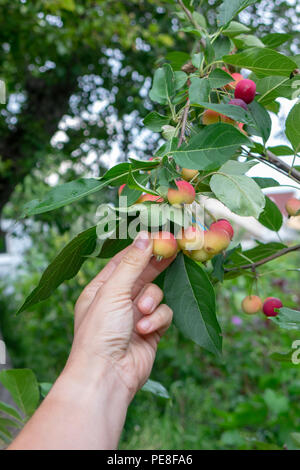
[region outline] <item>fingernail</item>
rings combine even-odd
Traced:
[[[143,308],[141,309],[151,312],[152,309],[154,305],[154,301],[152,297],[148,296],[141,300],[140,306]]]
[[[151,326],[151,322],[147,319],[145,318],[140,321],[139,326],[144,332],[145,330],[145,332],[150,330]]]
[[[134,242],[134,246],[141,250],[145,250],[149,245],[149,243],[150,241],[148,232],[144,231],[143,231],[139,233]]]

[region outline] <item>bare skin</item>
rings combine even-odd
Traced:
[[[128,406],[135,394],[149,377],[154,361],[158,343],[172,321],[172,310],[166,305],[160,305],[163,295],[161,289],[151,282],[173,261],[173,258],[159,262],[152,256],[152,241],[147,233],[142,232],[132,245],[114,257],[83,291],[76,304],[75,315],[74,341],[67,364],[48,395],[39,408],[10,446],[9,450],[26,449],[116,449],[125,420]]]

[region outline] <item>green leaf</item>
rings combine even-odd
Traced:
[[[100,253],[98,256],[101,259],[107,259],[111,258],[128,246],[132,243],[132,241],[129,237],[124,239],[112,238],[105,240]]]
[[[171,153],[178,148],[178,138],[174,138],[165,143],[156,151],[155,156],[158,157],[163,157]]]
[[[7,430],[6,426],[0,426],[0,444],[2,444],[2,442],[9,444],[13,438],[13,436],[11,432]]]
[[[294,150],[289,147],[284,145],[280,145],[278,146],[270,147],[267,149],[277,156],[287,156],[294,155]]]
[[[73,12],[76,8],[76,6],[74,0],[46,0],[45,5],[46,3],[46,8],[48,8],[54,12],[57,12],[57,10],[62,9],[64,9]]]
[[[20,313],[38,303],[48,298],[52,293],[61,283],[74,277],[78,272],[86,258],[89,255],[95,250],[97,238],[96,227],[94,226],[78,235],[67,245],[63,249],[46,269],[42,276],[38,285],[31,293],[20,308],[17,313]]]
[[[81,199],[86,196],[101,190],[108,186],[117,186],[126,183],[129,175],[131,173],[138,175],[141,170],[148,170],[156,167],[160,163],[157,161],[149,161],[130,159],[132,163],[121,163],[108,170],[99,180],[95,179],[84,179],[84,178],[60,185],[50,190],[42,200],[38,201],[31,201],[28,205],[24,206],[22,217],[39,214],[53,210],[74,202]]]
[[[166,388],[160,383],[159,382],[148,379],[148,380],[143,386],[141,389],[143,391],[150,392],[154,394],[155,395],[168,399],[170,398],[170,396]]]
[[[262,41],[267,47],[272,48],[276,48],[289,40],[293,37],[291,34],[275,33],[271,33],[261,38]]]
[[[164,125],[162,129],[162,135],[165,140],[170,140],[175,137],[178,131],[177,131],[176,127],[168,125]]]
[[[183,87],[185,84],[188,78],[187,74],[185,72],[181,71],[176,71],[175,73],[174,71],[175,83],[175,89],[176,91]]]
[[[228,26],[226,29],[223,29],[222,34],[230,37],[233,37],[237,35],[245,33],[245,34],[251,31],[251,29],[244,25],[238,22],[234,21],[232,21]]]
[[[278,114],[280,110],[280,103],[276,101],[272,101],[266,105],[265,106],[268,111],[278,115]]]
[[[141,180],[140,178],[136,178],[133,172],[130,172],[128,178],[127,182],[128,186],[134,189],[146,192],[146,193],[159,196],[159,195],[157,192],[150,189],[146,187],[146,184],[148,180],[148,177],[146,177],[146,181]]]
[[[217,174],[213,175],[210,181],[210,186],[217,198],[236,214],[243,216],[251,216],[258,218],[260,214],[263,210],[265,205],[265,197],[260,188],[253,179],[247,176],[239,174],[234,174],[232,170],[233,164],[238,162],[229,162],[228,166],[226,163],[222,166]]]
[[[133,189],[126,185],[122,191],[122,197],[126,197],[127,199],[127,207],[128,207],[135,203],[141,195],[141,191],[139,190]]]
[[[272,122],[269,114],[262,105],[255,101],[248,105],[250,112],[255,123],[255,129],[251,132],[262,137],[264,142],[267,142],[270,136],[272,126]],[[250,127],[252,131],[252,126],[250,126]]]
[[[241,162],[234,160],[230,160],[223,165],[222,169],[225,169],[226,173],[236,175],[244,175],[252,168],[257,165],[257,162],[256,162],[252,160],[245,162]]]
[[[151,113],[147,115],[143,121],[144,125],[148,128],[154,132],[159,132],[161,131],[163,126],[169,124],[170,120],[167,116],[164,116],[156,112],[151,112]]]
[[[276,181],[276,180],[272,178],[254,177],[253,176],[253,180],[258,184],[260,188],[265,189],[263,188],[276,187],[281,185]]]
[[[198,69],[200,69],[203,58],[204,57],[202,53],[197,53],[192,56],[192,64]],[[194,76],[193,78],[195,78]]]
[[[222,26],[227,25],[236,15],[244,9],[253,4],[256,3],[256,0],[224,0],[220,7],[219,8],[219,13],[217,17],[218,21],[221,27]]]
[[[0,411],[9,415],[15,418],[20,421],[22,421],[22,418],[17,410],[13,407],[5,403],[0,401]]]
[[[287,137],[291,143],[296,154],[297,153],[298,153],[300,149],[300,102],[299,102],[295,104],[295,105],[291,110],[287,118],[286,123],[286,128],[285,132]]]
[[[148,171],[153,169],[160,165],[160,161],[158,160],[141,160],[136,158],[130,157],[129,158],[131,165],[127,164],[127,168],[125,173],[126,177],[127,178],[129,178],[128,177],[130,173],[134,173],[136,179],[142,177],[139,172],[140,171]],[[117,167],[114,167],[109,171],[113,170]],[[119,165],[116,166],[118,167]]]
[[[16,404],[27,417],[31,416],[38,406],[40,397],[38,385],[36,378],[32,370],[28,369],[12,369],[10,370],[4,370],[0,372],[0,381],[3,385],[10,393]]]
[[[285,396],[270,389],[266,389],[263,395],[263,397],[265,402],[271,412],[276,415],[282,414],[288,412],[289,408],[289,401]]]
[[[270,359],[272,359],[278,362],[282,362],[292,364],[292,357],[293,351],[288,351],[290,352],[284,353],[275,352],[269,355]]]
[[[218,281],[222,283],[224,280],[224,262],[225,258],[222,252],[221,254],[219,254],[212,259],[213,269],[213,274],[212,272],[213,277],[217,279]]]
[[[275,323],[281,328],[289,330],[300,330],[300,311],[298,311],[283,307],[279,310],[279,314],[275,317],[270,317],[271,320]]]
[[[164,284],[164,291],[167,304],[172,308],[174,315],[174,320],[175,324],[183,334],[212,353],[219,355],[221,354],[222,342],[219,325],[216,316],[216,307],[214,290],[206,273],[202,268],[190,259],[180,253],[176,259],[166,272]]]
[[[226,104],[220,104],[204,102],[199,101],[198,104],[204,108],[213,110],[230,118],[239,122],[242,122],[251,126],[255,125],[255,121],[254,121],[252,116],[245,110],[239,106]]]
[[[277,206],[270,198],[266,197],[266,204],[264,210],[261,214],[258,220],[263,225],[269,229],[276,232],[279,231],[282,226],[283,222],[283,217],[281,212]]]
[[[214,56],[215,60],[221,60],[224,55],[229,54],[232,47],[232,44],[229,38],[222,36],[224,37],[218,37],[213,44]]]
[[[228,259],[227,267],[229,268],[236,267],[244,265],[251,263],[255,263],[272,255],[287,247],[283,243],[272,242],[266,244],[260,243],[255,247],[249,250],[241,252],[237,251],[231,254],[231,255]]]
[[[80,199],[96,192],[108,185],[108,183],[103,181],[91,178],[89,179],[82,178],[55,187],[49,191],[43,199],[31,202],[23,207],[22,217],[39,214],[53,210],[74,202],[80,200]]]
[[[235,45],[238,49],[244,49],[252,47],[265,47],[265,46],[260,39],[253,35],[243,34],[240,35],[233,38],[233,41]]]
[[[180,70],[183,65],[187,63],[190,59],[190,58],[189,54],[184,52],[178,51],[173,51],[175,52],[171,52],[166,55],[166,60],[168,60],[171,64],[172,68],[175,70]]]
[[[7,428],[20,428],[22,426],[21,423],[17,423],[17,422],[13,420],[8,418],[4,418],[0,417],[0,429]]]
[[[45,398],[47,396],[51,389],[53,385],[53,383],[48,383],[44,382],[46,383],[41,383],[39,384],[40,388],[40,390],[42,398]]]
[[[227,55],[223,57],[224,62],[233,65],[251,70],[256,74],[258,78],[271,75],[284,76],[289,76],[298,65],[290,58],[271,49],[267,48],[253,47],[255,48],[250,48],[240,53],[232,55]]]
[[[164,66],[156,70],[154,75],[153,84],[151,89],[149,93],[149,96],[152,101],[157,102],[161,104],[167,104],[171,102],[172,98],[176,91],[175,78],[172,68],[169,64],[164,64]]]
[[[180,147],[180,149],[174,149],[170,152],[173,156],[177,164],[184,168],[203,170],[212,170],[219,167],[233,156],[240,146],[249,144],[249,139],[237,130],[234,126],[228,124],[218,123],[207,126],[191,139],[189,143]]]
[[[209,80],[205,78],[201,79],[197,77],[192,77],[190,81],[191,83],[189,89],[189,98],[192,106],[198,104],[203,101],[207,101],[209,98],[210,91],[211,89]]]
[[[127,162],[123,162],[116,165],[111,168],[103,175],[102,180],[103,181],[104,180],[106,186],[109,185],[113,186],[117,186],[119,185],[127,182],[128,175],[130,174],[132,168],[131,164]],[[146,165],[145,161],[142,162],[142,164]],[[146,162],[151,164],[153,162]]]
[[[202,29],[206,29],[207,27],[207,23],[205,17],[203,15],[196,11],[195,10],[192,14],[192,16],[194,20]]]
[[[269,77],[265,77],[256,81],[257,91],[260,95],[257,99],[258,102],[263,105],[266,105],[272,102],[279,97],[291,98],[292,94],[294,90],[293,85],[295,83],[295,79],[291,79],[290,77],[271,76]]]
[[[293,56],[293,60],[294,60],[298,67],[299,69],[300,65],[300,54],[297,54]]]
[[[219,68],[215,68],[211,73],[208,78],[211,88],[220,88],[224,86],[233,81],[232,76],[223,70]],[[200,101],[207,101],[204,99],[200,99]]]
[[[300,433],[294,432],[290,434],[291,437],[293,441],[297,447],[300,447]]]
[[[215,57],[215,51],[211,41],[210,37],[205,35],[204,37],[206,46],[205,47],[204,54],[207,65],[208,64],[212,63],[216,58]]]

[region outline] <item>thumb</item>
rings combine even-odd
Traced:
[[[140,232],[129,249],[124,255],[121,261],[110,278],[106,283],[105,288],[112,289],[112,291],[116,292],[116,290],[129,291],[130,293],[137,280],[140,276],[148,264],[152,255],[152,247],[153,243],[148,232]]]

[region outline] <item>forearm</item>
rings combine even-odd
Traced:
[[[106,363],[101,363],[98,369],[91,370],[87,368],[80,369],[74,366],[67,366],[42,404],[9,448],[10,450],[25,449],[113,449],[117,447],[119,439],[125,420],[128,405],[130,401],[129,393],[124,385],[120,381],[112,368],[108,367]]]

